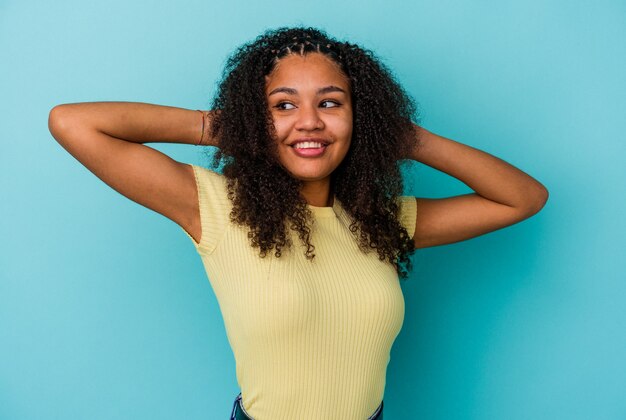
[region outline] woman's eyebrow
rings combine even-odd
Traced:
[[[345,94],[347,91],[337,86],[331,85],[318,89],[317,95],[321,95],[326,94],[332,92],[340,92]],[[268,96],[278,93],[285,93],[289,95],[297,95],[297,90],[292,88],[284,87],[279,87],[274,89],[270,92]]]

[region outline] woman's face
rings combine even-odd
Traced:
[[[306,55],[291,54],[281,59],[272,72],[266,78],[266,97],[274,123],[279,160],[283,166],[292,176],[305,182],[314,183],[330,184],[330,175],[340,164],[349,150],[352,135],[353,119],[352,106],[349,82],[336,63],[321,53],[310,53]]]

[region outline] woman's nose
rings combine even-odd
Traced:
[[[298,118],[295,127],[296,129],[305,130],[312,130],[324,128],[324,124],[322,119],[317,108],[312,106],[301,106],[298,113]]]

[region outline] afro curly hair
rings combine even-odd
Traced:
[[[400,278],[406,278],[411,266],[409,257],[415,248],[411,237],[398,220],[399,206],[397,198],[402,193],[403,185],[400,169],[401,160],[418,144],[416,126],[411,122],[417,118],[416,106],[387,68],[371,51],[352,43],[338,41],[319,29],[302,27],[289,28],[283,27],[265,32],[252,41],[241,46],[228,58],[211,108],[216,110],[211,126],[212,134],[217,140],[218,151],[213,155],[213,167],[223,166],[223,174],[227,180],[229,198],[233,204],[231,221],[247,228],[251,246],[259,248],[259,256],[264,257],[273,250],[276,258],[292,245],[289,229],[295,231],[306,250],[305,256],[313,260],[315,247],[310,240],[312,215],[300,193],[301,182],[289,175],[278,161],[274,128],[265,92],[266,78],[282,58],[290,54],[323,54],[338,64],[349,81],[353,108],[353,127],[350,149],[338,168],[331,174],[331,191],[352,219],[349,228],[363,253],[376,250],[381,261],[387,261],[395,267]]]

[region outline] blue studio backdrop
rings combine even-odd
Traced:
[[[119,195],[88,171],[53,139],[47,128],[48,112],[59,103],[96,101],[136,101],[206,110],[228,54],[266,29],[299,24],[319,27],[342,40],[349,40],[375,51],[419,104],[422,125],[431,131],[496,155],[541,181],[551,194],[542,212],[520,223],[468,241],[416,251],[411,279],[402,283],[406,304],[405,322],[392,350],[385,391],[385,418],[444,420],[617,420],[626,418],[626,306],[624,242],[626,95],[626,4],[622,1],[507,0],[498,2],[453,0],[312,2],[192,1],[34,1],[0,0],[0,213],[0,419],[21,420],[50,419],[227,419],[237,392],[234,359],[227,340],[219,308],[201,262],[190,241],[175,223]],[[472,192],[464,183],[418,163],[406,172],[406,193],[424,197],[442,197]],[[194,145],[150,144],[179,161],[204,165],[208,162]]]

